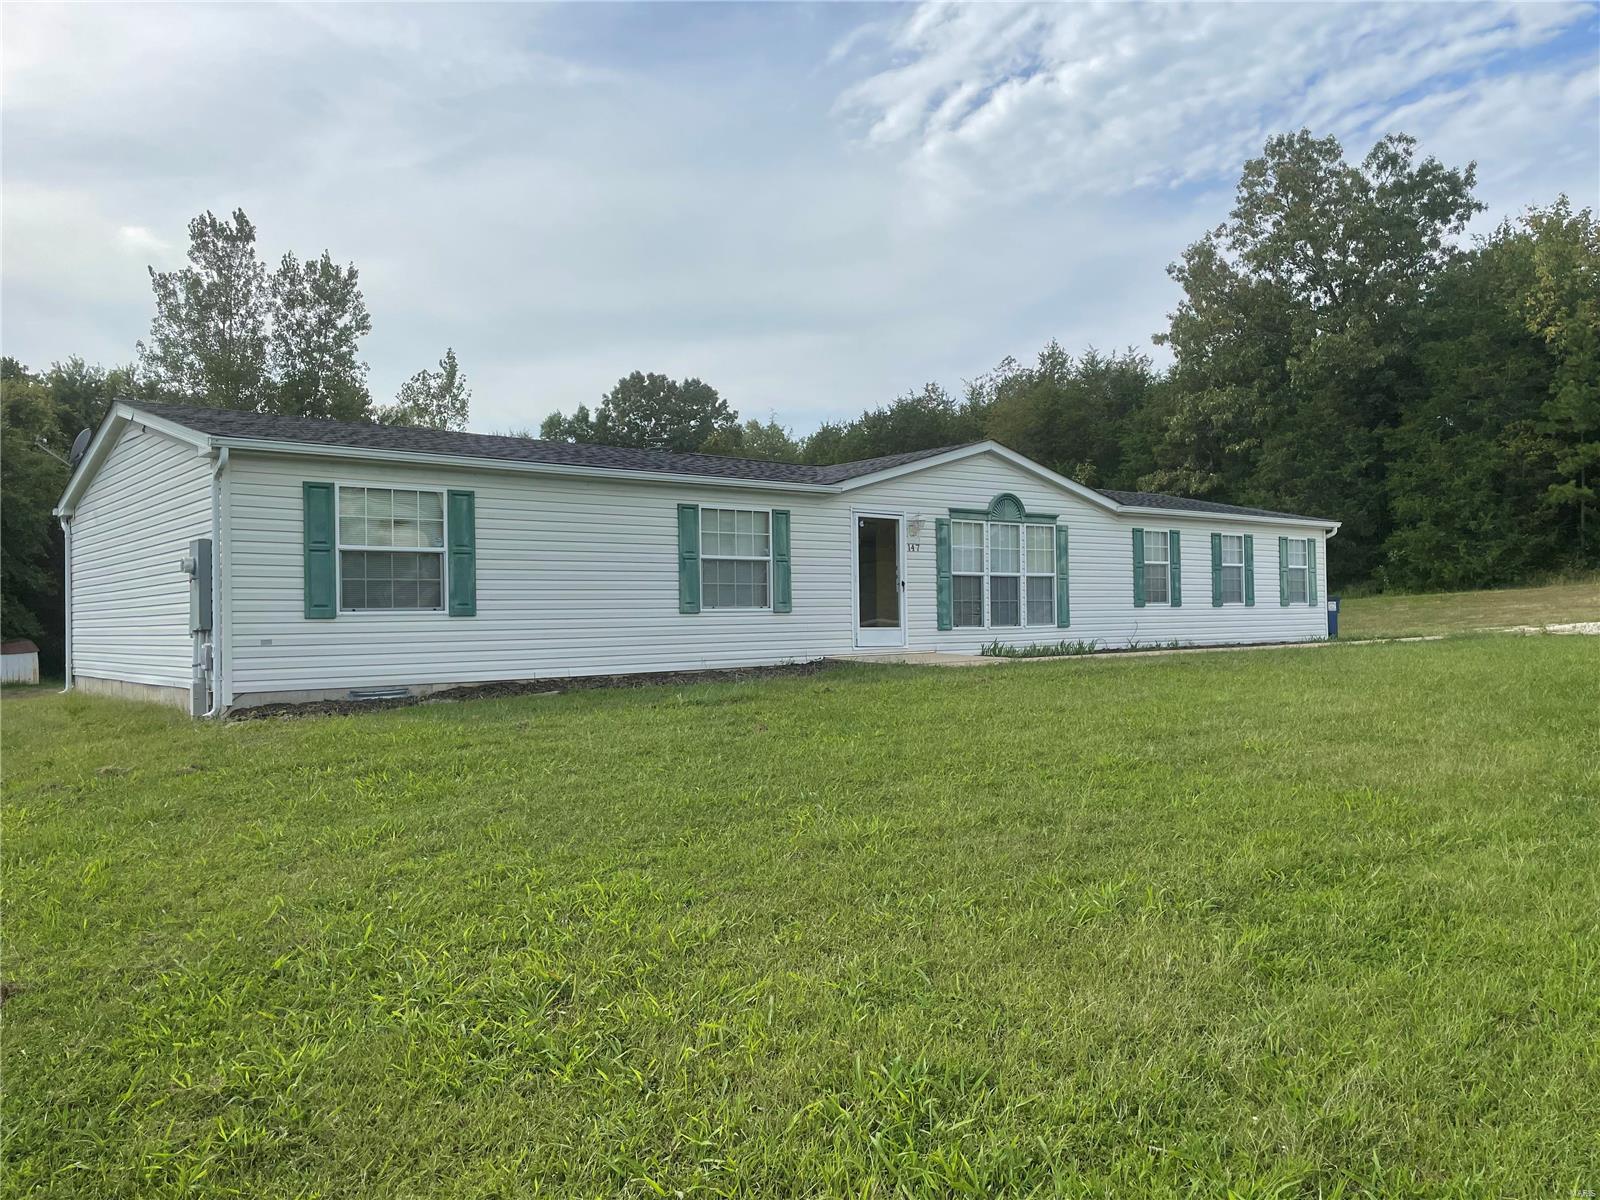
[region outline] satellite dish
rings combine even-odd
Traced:
[[[75,438],[69,454],[69,467],[74,470],[85,455],[93,436],[91,429],[85,428]]]

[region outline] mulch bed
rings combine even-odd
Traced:
[[[739,682],[814,676],[835,665],[818,660],[809,662],[771,666],[705,670],[502,681],[451,688],[419,696],[358,700],[332,700],[268,704],[231,711],[226,718],[231,721],[344,715],[412,707],[431,703],[541,695],[606,688],[675,687],[714,682]]]

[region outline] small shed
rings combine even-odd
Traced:
[[[37,684],[40,678],[38,648],[30,639],[16,639],[0,643],[0,682],[11,684],[16,683]]]

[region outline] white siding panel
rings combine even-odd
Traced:
[[[833,496],[651,482],[546,476],[499,470],[444,469],[236,452],[228,469],[229,655],[232,693],[241,701],[256,693],[726,667],[812,659],[853,650],[853,508],[898,512],[922,523],[906,556],[909,649],[973,650],[994,635],[982,630],[936,630],[933,519],[953,507],[982,507],[999,491],[1015,492],[1031,511],[1059,512],[1072,531],[1072,627],[1007,631],[1011,643],[1094,637],[1107,647],[1178,639],[1190,644],[1298,640],[1325,635],[1322,606],[1280,609],[1277,600],[1276,527],[1256,527],[1257,606],[1210,607],[1209,525],[1192,518],[1139,522],[1115,517],[996,456],[984,455]],[[306,479],[383,486],[470,488],[476,492],[478,616],[453,618],[443,613],[348,613],[328,622],[303,619],[302,484]],[[678,613],[676,506],[688,502],[788,509],[792,513],[793,611]],[[1133,609],[1130,530],[1139,524],[1183,530],[1184,607]]]
[[[210,463],[192,447],[135,424],[125,428],[79,502],[72,519],[72,649],[74,674],[88,677],[188,688],[192,677],[192,645],[188,625],[188,578],[177,567],[192,538],[211,536]]]

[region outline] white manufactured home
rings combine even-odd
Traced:
[[[117,403],[82,455],[57,510],[67,538],[67,686],[166,701],[203,715],[270,702],[397,695],[496,681],[781,664],[863,652],[976,652],[986,644],[1217,645],[1324,639],[1325,542],[1339,522],[1145,493],[1092,490],[991,441],[824,467],[294,418],[217,409]]]

